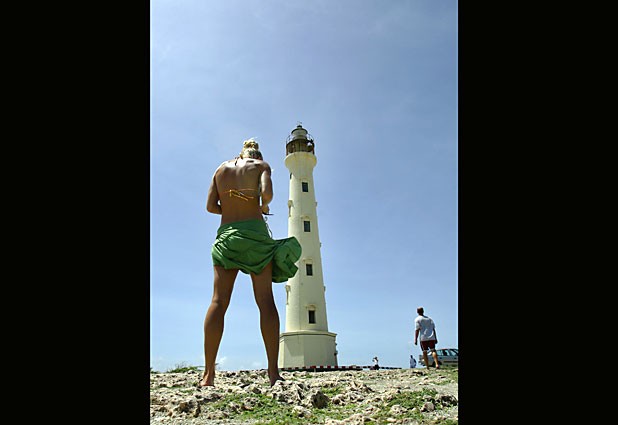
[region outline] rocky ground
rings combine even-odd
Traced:
[[[245,371],[218,371],[214,387],[197,387],[201,372],[193,369],[183,373],[152,373],[150,383],[150,424],[170,425],[211,424],[245,425],[304,424],[348,425],[365,424],[433,424],[452,425],[458,423],[458,368],[433,369],[412,369],[313,372],[281,372],[285,381],[280,381],[270,388],[265,370]]]

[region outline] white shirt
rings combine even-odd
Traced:
[[[430,317],[424,316],[419,316],[415,318],[415,330],[420,330],[419,335],[419,339],[422,341],[432,340],[436,340],[435,329],[435,325],[433,321]]]

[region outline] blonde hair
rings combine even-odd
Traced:
[[[243,142],[243,148],[238,156],[241,158],[250,158],[262,160],[263,158],[261,153],[259,150],[259,144],[254,138],[250,138]]]

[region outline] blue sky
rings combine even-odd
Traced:
[[[417,357],[421,350],[413,344],[413,323],[419,304],[436,323],[440,347],[458,346],[457,223],[458,219],[457,60],[457,2],[436,0],[321,0],[211,0],[151,1],[151,367],[162,372],[178,364],[203,365],[203,319],[212,295],[212,263],[210,251],[221,217],[205,212],[205,199],[212,174],[221,162],[237,156],[245,139],[255,136],[265,159],[273,169],[274,198],[268,223],[276,239],[287,237],[288,172],[284,165],[285,140],[299,121],[315,139],[316,164],[314,177],[329,330],[336,333],[339,365],[369,365],[375,355],[383,366],[408,367],[410,353]],[[253,298],[250,277],[239,272],[228,313],[218,356],[220,370],[265,369],[266,357],[259,329],[259,314]],[[274,284],[273,289],[283,332],[285,328],[285,284]]]

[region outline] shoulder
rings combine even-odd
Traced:
[[[213,174],[213,184],[221,179],[225,178],[226,175],[229,175],[230,171],[234,169],[234,159],[230,160],[228,160],[221,163],[216,169]]]
[[[214,173],[218,172],[223,169],[227,167],[233,160],[229,160],[222,162],[217,168]]]
[[[252,158],[246,158],[245,157],[244,162],[244,164],[240,165],[247,168],[247,169],[254,170],[258,169],[260,173],[264,171],[269,171],[270,173],[271,167],[266,161],[258,159]]]
[[[256,160],[256,162],[261,171],[266,171],[270,172],[271,170],[271,168],[268,162],[261,160]]]

